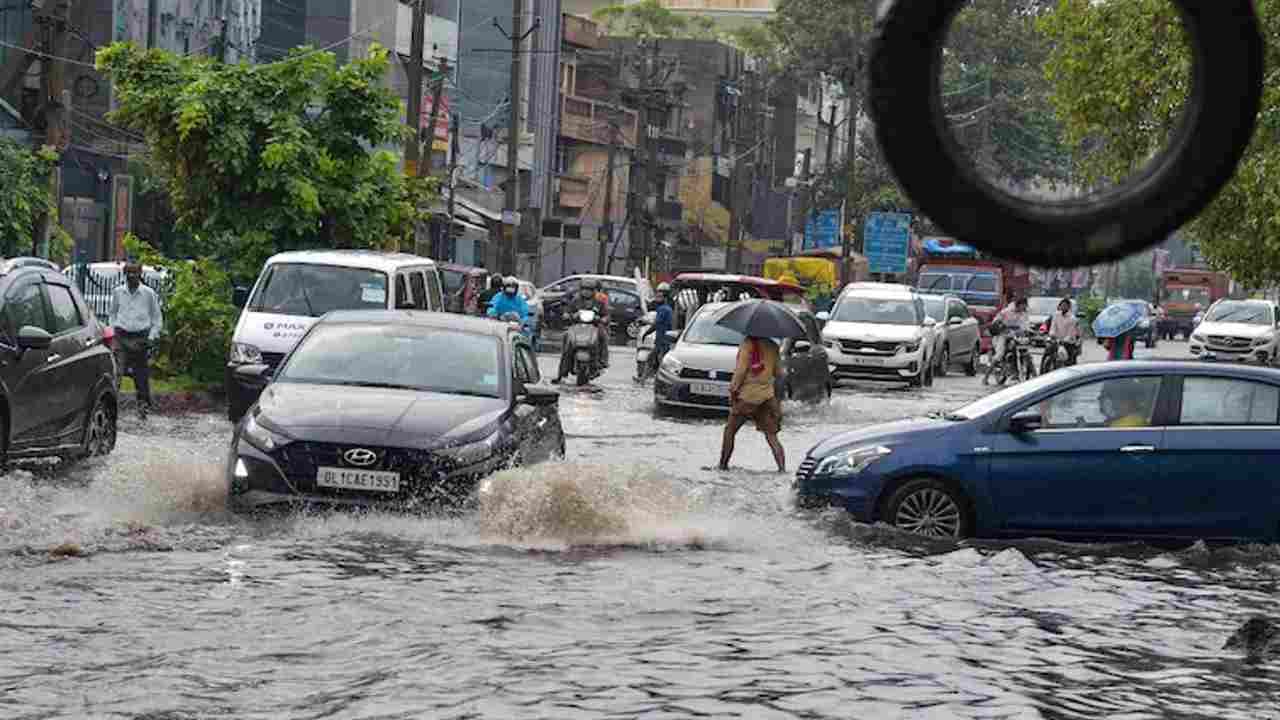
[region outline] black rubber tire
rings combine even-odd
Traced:
[[[965,367],[965,374],[970,377],[976,376],[978,372],[978,361],[981,354],[981,348],[980,343],[975,345],[971,352],[969,360]]]
[[[1040,202],[1003,193],[982,177],[966,158],[945,118],[938,92],[943,48],[952,18],[968,0],[888,0],[880,4],[869,54],[869,107],[884,157],[905,192],[919,212],[962,241],[1003,258],[1038,267],[1076,267],[1114,261],[1159,243],[1201,211],[1232,176],[1252,137],[1262,99],[1265,49],[1253,0],[1176,0],[1195,59],[1192,85],[1182,119],[1165,149],[1141,172],[1113,190],[1093,197],[1061,202]]]
[[[971,536],[974,530],[974,515],[971,504],[965,496],[946,483],[933,478],[917,478],[906,481],[894,491],[885,504],[881,519],[888,524],[900,529],[931,537],[959,539]],[[935,508],[934,523],[921,523],[916,521],[929,513],[920,511]],[[922,526],[936,528],[935,532],[922,531]]]
[[[97,397],[87,417],[80,457],[92,457],[109,455],[114,449],[118,435],[117,431],[118,413],[105,392]]]
[[[949,345],[944,345],[941,355],[941,360],[937,363],[936,374],[937,377],[944,377],[948,374],[951,356]]]
[[[925,365],[923,373],[923,386],[927,388],[933,386],[934,378],[934,362],[930,362]]]

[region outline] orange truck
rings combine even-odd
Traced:
[[[1159,297],[1166,316],[1161,322],[1161,336],[1171,338],[1181,334],[1187,340],[1195,327],[1195,318],[1215,301],[1232,295],[1234,284],[1228,274],[1200,268],[1170,268],[1161,272]]]

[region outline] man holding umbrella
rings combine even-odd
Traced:
[[[764,434],[773,454],[779,472],[786,472],[785,452],[778,438],[782,416],[780,402],[776,395],[775,382],[784,374],[779,349],[773,338],[802,337],[806,332],[794,314],[780,303],[764,300],[754,300],[733,305],[717,320],[717,324],[739,331],[745,336],[738,350],[736,366],[730,386],[730,414],[724,431],[719,470],[728,470],[738,430],[749,420]]]

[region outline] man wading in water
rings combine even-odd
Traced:
[[[109,321],[114,330],[114,342],[117,368],[122,375],[131,367],[137,394],[139,415],[145,419],[151,406],[149,379],[149,349],[158,337],[163,327],[163,319],[158,297],[152,289],[142,284],[142,267],[131,260],[124,268],[126,283],[114,289],[109,314]]]
[[[785,452],[778,438],[782,416],[780,403],[775,392],[775,381],[783,374],[778,345],[768,338],[746,337],[738,349],[737,362],[730,386],[731,410],[724,432],[719,470],[728,470],[737,432],[749,419],[754,421],[758,430],[764,434],[773,454],[779,472],[785,472]]]

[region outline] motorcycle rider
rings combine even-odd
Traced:
[[[999,322],[1005,327],[1005,331],[993,339],[993,351],[991,360],[988,364],[983,380],[983,385],[987,384],[996,365],[1003,361],[1006,346],[1012,336],[1023,330],[1026,326],[1028,321],[1028,303],[1025,297],[1018,296],[1014,301],[1008,305],[997,314],[992,322]]]
[[[654,356],[654,364],[660,364],[663,357],[670,348],[670,341],[667,336],[667,332],[673,330],[674,313],[668,299],[670,291],[670,284],[663,282],[657,288],[655,294],[655,314],[654,329],[655,333]]]
[[[502,291],[492,297],[486,314],[491,318],[500,318],[509,313],[515,313],[519,318],[522,329],[526,326],[529,316],[529,310],[527,302],[518,292],[518,280],[513,276],[509,276],[503,279]]]
[[[1058,305],[1058,313],[1052,317],[1048,337],[1061,341],[1066,349],[1070,364],[1075,364],[1080,350],[1081,330],[1077,319],[1072,312],[1072,303],[1070,297],[1064,297]]]
[[[565,314],[570,325],[575,321],[577,313],[583,310],[590,310],[596,314],[598,331],[598,352],[602,366],[607,366],[607,336],[608,318],[603,304],[597,298],[598,281],[592,278],[582,280],[578,293],[568,305]],[[567,341],[562,343],[562,352],[557,377],[550,382],[557,384],[573,370],[573,349]]]

